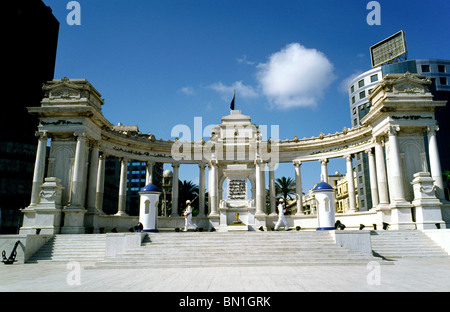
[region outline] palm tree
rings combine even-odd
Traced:
[[[296,191],[296,185],[294,179],[293,179],[289,177],[287,178],[283,176],[284,177],[278,178],[276,179],[275,184],[275,190],[277,197],[279,196],[283,197],[285,208],[287,204],[287,198],[292,199],[291,194],[295,199]]]
[[[196,197],[198,196],[199,192],[199,187],[191,181],[188,181],[184,180],[183,182],[179,180],[179,202],[178,213],[181,214],[185,207],[185,204],[187,200],[191,200],[193,203],[191,205],[193,209],[193,215],[197,215],[198,213],[198,201],[199,200],[193,201]]]

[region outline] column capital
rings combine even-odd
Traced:
[[[353,157],[353,155],[351,154],[346,154],[342,157],[345,159],[347,160],[345,161],[351,161]]]
[[[319,159],[319,161],[321,164],[325,164],[329,162],[330,161],[326,158],[321,158],[323,159]]]
[[[431,126],[427,126],[427,132],[431,135],[435,135],[438,130],[439,132],[439,126],[437,125],[433,125]]]
[[[372,148],[369,148],[364,151],[364,152],[370,155],[374,155],[373,150]]]
[[[392,135],[396,136],[398,133],[399,131],[400,133],[400,126],[390,126],[387,131],[388,135]]]
[[[205,163],[200,163],[198,164],[199,168],[204,170],[206,168],[207,164]]]
[[[171,164],[174,169],[177,168],[177,170],[180,166],[180,163],[176,162],[175,162]]]
[[[298,160],[294,160],[293,163],[294,166],[296,167],[300,167],[302,165],[302,161]]]
[[[99,159],[104,160],[108,157],[107,156],[105,153],[101,152],[100,151],[99,158]]]
[[[379,145],[384,146],[385,140],[386,139],[382,136],[378,136],[373,138],[374,140],[375,145]]]
[[[48,131],[46,130],[39,130],[41,131],[36,131],[35,134],[36,137],[39,137],[39,139],[46,140],[48,137]]]

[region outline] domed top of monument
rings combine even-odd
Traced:
[[[222,124],[231,125],[249,125],[251,124],[251,120],[250,116],[244,115],[241,112],[241,110],[230,110],[230,115],[224,116],[222,118]]]
[[[139,192],[139,194],[144,193],[161,193],[161,191],[154,185],[150,183],[142,188]]]
[[[318,183],[313,189],[313,192],[330,191],[334,191],[333,187],[327,183],[322,181],[323,182]]]

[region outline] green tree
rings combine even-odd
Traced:
[[[191,205],[193,209],[193,214],[194,216],[198,214],[198,199],[194,201],[194,199],[198,196],[199,192],[199,187],[191,181],[187,181],[186,180],[182,181],[179,181],[179,202],[178,213],[181,214],[181,212],[185,209],[186,205],[186,201],[189,200],[193,201]]]
[[[284,200],[284,204],[286,208],[288,198],[290,199],[295,198],[296,192],[296,185],[294,179],[293,179],[289,177],[287,178],[283,176],[284,177],[278,178],[276,179],[275,184],[275,190],[277,197],[282,197]]]

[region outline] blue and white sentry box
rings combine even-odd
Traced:
[[[158,232],[157,220],[158,206],[159,199],[161,192],[156,186],[152,184],[148,184],[139,191],[140,199],[140,208],[139,221],[143,226],[143,232]]]
[[[318,228],[315,230],[335,230],[335,192],[334,188],[327,183],[322,181],[315,186],[313,190],[318,207],[317,206],[318,220]]]

